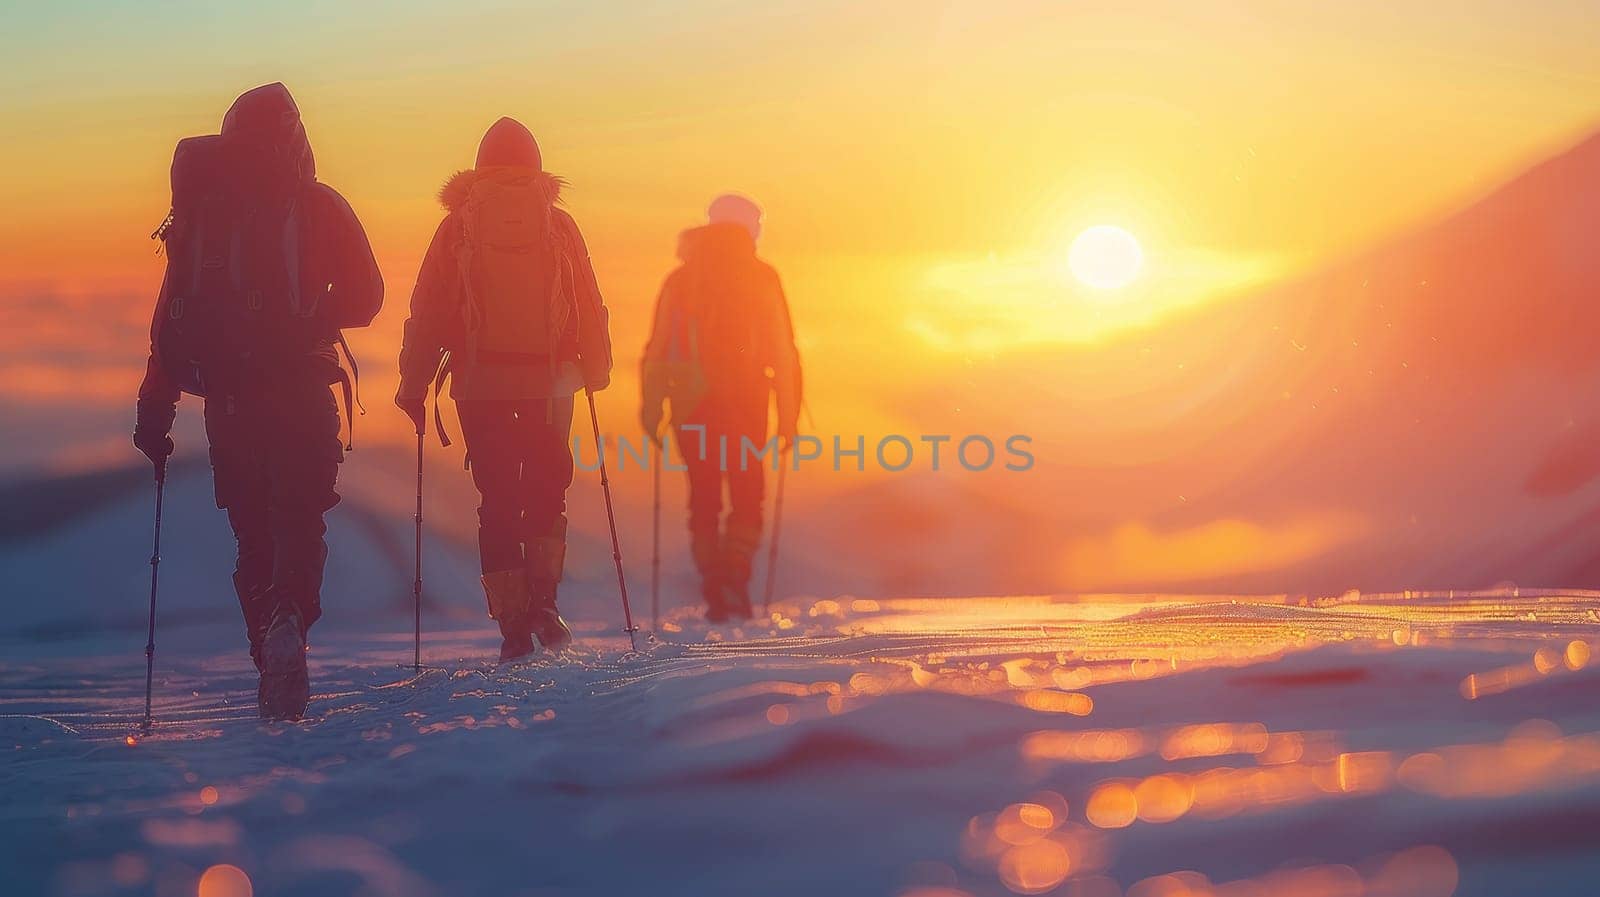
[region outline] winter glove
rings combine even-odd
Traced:
[[[134,446],[149,459],[156,468],[159,477],[164,471],[167,461],[176,449],[170,434],[176,415],[176,402],[142,396],[136,406],[136,423],[132,439]]]
[[[658,404],[647,403],[641,408],[640,417],[640,423],[651,442],[659,445],[661,440],[662,407]]]
[[[611,362],[608,351],[606,354],[580,354],[578,361],[581,369],[585,389],[591,393],[602,391],[609,386],[611,379]]]
[[[426,431],[426,423],[425,400],[420,397],[409,397],[397,394],[394,401],[396,406],[406,414],[412,421],[417,435],[424,435]]]
[[[165,468],[167,461],[175,450],[175,444],[169,433],[159,432],[147,427],[136,427],[133,436],[133,445],[148,458],[159,472]]]

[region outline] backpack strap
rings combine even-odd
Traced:
[[[442,447],[449,447],[452,443],[445,429],[440,408],[441,395],[445,381],[449,378],[451,372],[452,358],[451,352],[447,351],[443,355],[433,381],[434,417],[436,431]]]
[[[568,257],[562,239],[550,228],[547,232],[547,237],[551,242],[554,269],[549,296],[549,301],[552,307],[568,299],[563,287],[563,268],[567,267]],[[548,364],[548,373],[551,395],[546,396],[545,425],[551,425],[554,419],[554,400],[553,391],[560,367],[559,352],[561,333],[556,331],[547,338],[550,349],[547,356]],[[551,329],[562,330],[566,326],[563,315],[563,323]]]
[[[348,372],[341,365],[337,370],[337,381],[342,387],[346,417],[348,421],[348,435],[344,442],[344,450],[348,452],[354,450],[353,440],[354,422],[354,415],[352,410],[353,400],[353,393],[352,380]]]
[[[354,451],[353,438],[355,410],[358,409],[363,416],[367,413],[359,394],[359,367],[342,332],[336,337],[336,343],[342,351],[345,360],[349,367],[348,373],[341,364],[338,368],[338,381],[342,388],[349,433],[345,445],[345,451]]]
[[[457,214],[460,219],[460,233],[454,249],[462,298],[461,306],[465,339],[465,349],[469,362],[476,358],[476,331],[481,324],[483,314],[472,278],[473,248],[476,237],[476,221],[479,203],[470,190],[467,199]]]

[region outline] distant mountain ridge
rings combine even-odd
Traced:
[[[996,359],[906,396],[908,406],[926,417],[960,406],[964,424],[976,430],[1033,431],[1040,465],[1011,519],[996,521],[1013,547],[1002,565],[1030,587],[1229,589],[1295,591],[1485,585],[1508,579],[1554,585],[1600,585],[1600,539],[1576,524],[1600,503],[1600,156],[1599,132],[1449,215],[1314,272],[1236,299],[1189,309],[1157,325],[1097,344]],[[1177,574],[1097,576],[1093,569],[1062,570],[1060,558],[1133,523],[1152,532],[1158,549],[1219,523],[1246,522],[1268,533],[1331,515],[1354,523],[1359,535],[1333,540],[1291,562],[1226,573]],[[993,498],[1019,484],[983,483]],[[864,494],[836,506],[862,507],[876,500]]]

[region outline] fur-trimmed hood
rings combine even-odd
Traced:
[[[546,196],[551,205],[559,204],[561,190],[566,184],[565,180],[549,173],[528,168],[495,166],[481,169],[476,168],[458,171],[445,182],[437,195],[441,204],[448,212],[454,212],[463,207],[474,185],[485,179],[494,179],[506,182],[524,177],[533,177]]]

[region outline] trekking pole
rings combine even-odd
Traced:
[[[637,629],[633,624],[627,591],[611,493],[604,458],[604,445],[601,436],[593,391],[585,387],[588,402],[592,426],[596,442],[601,483],[604,496],[613,551],[613,557],[619,582],[620,595],[625,617],[625,630],[628,634],[632,651],[637,652],[635,636]]]
[[[769,547],[763,607],[764,615],[770,616],[770,603],[774,593],[781,528],[785,483],[788,466],[780,452],[779,456],[780,464],[775,502],[772,537]]]
[[[423,472],[424,438],[423,428],[418,426],[416,450],[417,464],[417,487],[415,521],[415,575],[413,587],[414,605],[414,672],[420,672],[420,617],[422,594],[423,502]]]
[[[659,633],[659,613],[660,545],[661,484],[663,460],[662,455],[665,451],[665,439],[657,440],[657,449],[653,471],[653,498],[651,608],[652,631]]]
[[[148,632],[145,654],[147,663],[145,710],[142,730],[147,734],[152,728],[153,659],[155,647],[156,606],[160,555],[160,541],[166,468],[166,458],[156,465],[155,478],[155,504],[153,549],[150,561],[151,575]]]

